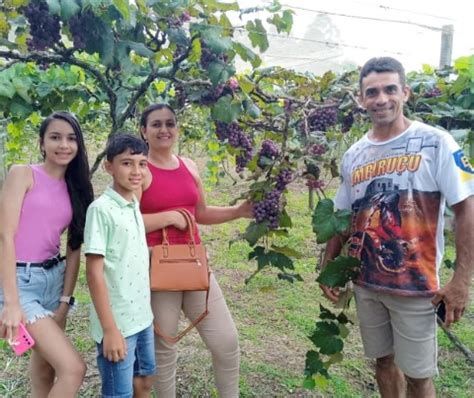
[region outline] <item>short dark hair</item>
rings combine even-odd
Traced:
[[[363,66],[360,72],[359,85],[360,89],[362,89],[362,80],[371,73],[374,72],[378,73],[389,72],[398,73],[400,82],[403,88],[406,83],[405,71],[403,65],[397,60],[391,57],[375,57],[368,60]]]
[[[106,157],[107,161],[112,162],[115,157],[129,150],[132,155],[139,154],[148,155],[148,148],[144,141],[136,136],[129,133],[116,133],[109,138],[108,143],[106,149]]]

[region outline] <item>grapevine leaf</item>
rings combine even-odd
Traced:
[[[316,328],[310,338],[314,345],[319,348],[319,353],[326,355],[331,355],[342,351],[343,347],[343,342],[339,336],[340,332],[339,328],[334,322],[316,322]]]
[[[212,52],[216,54],[220,54],[225,52],[229,50],[232,46],[232,40],[228,37],[222,36],[222,28],[217,28],[209,29],[209,28],[202,31],[201,34],[202,37],[207,46],[211,49]]]
[[[350,226],[350,221],[351,213],[347,210],[338,210],[334,213],[334,203],[329,199],[324,199],[319,201],[314,211],[312,218],[313,231],[317,234],[317,243],[323,243],[327,241],[337,234],[342,233],[348,230]]]
[[[187,37],[185,32],[183,29],[177,28],[171,28],[166,31],[170,41],[179,45],[184,46],[188,46],[189,42],[189,38]]]
[[[306,378],[311,378],[316,374],[321,374],[326,377],[329,377],[327,370],[323,362],[320,357],[319,353],[313,350],[311,350],[306,353],[305,368],[305,375],[309,377]]]
[[[314,389],[316,385],[314,380],[313,377],[308,376],[308,377],[305,378],[303,382],[303,388],[308,389]]]
[[[131,41],[125,41],[126,44],[137,54],[143,57],[145,57],[150,58],[154,56],[154,52],[149,49],[142,43],[135,42]]]
[[[248,226],[243,236],[246,239],[250,246],[254,246],[261,237],[265,235],[268,229],[268,222],[265,221],[261,223],[251,222]]]
[[[130,11],[128,1],[124,0],[113,0],[113,3],[124,19],[128,22],[130,19]]]
[[[342,312],[337,316],[337,320],[339,323],[344,325],[348,323],[353,323],[347,316],[344,312]]]
[[[328,378],[320,374],[316,375],[313,378],[315,382],[315,386],[319,388],[319,390],[325,390],[327,387],[329,383],[329,382]]]
[[[282,212],[279,217],[279,225],[283,228],[291,228],[292,226],[292,222],[291,218],[286,211],[282,211]]]
[[[329,309],[325,308],[324,306],[320,304],[320,311],[319,318],[322,320],[328,319],[330,320],[334,320],[336,319],[336,315],[332,313]]]
[[[50,14],[55,15],[59,15],[59,14],[61,11],[61,7],[60,0],[46,0]]]
[[[210,62],[208,69],[209,77],[214,86],[221,82],[225,82],[232,76],[235,74],[235,69],[232,65],[228,65],[218,61]]]
[[[212,115],[213,119],[225,122],[226,123],[230,123],[235,120],[236,120],[238,116],[241,112],[241,104],[238,102],[233,102],[231,96],[227,95],[220,98],[216,103],[212,109]]]
[[[348,336],[350,332],[349,328],[345,325],[344,324],[340,324],[339,327],[340,331],[340,335],[343,339],[347,337]]]
[[[271,265],[277,268],[282,270],[287,269],[294,269],[294,267],[293,260],[289,257],[287,255],[270,250],[268,253],[269,259]]]
[[[258,55],[249,48],[246,46],[240,43],[233,43],[233,48],[236,53],[241,57],[243,61],[249,61],[252,65],[255,69],[256,68],[261,65],[262,60],[261,59]]]
[[[298,259],[302,258],[303,255],[299,252],[298,251],[287,246],[278,246],[274,244],[271,247],[272,250],[276,252],[281,253],[294,258]]]
[[[337,258],[329,262],[325,267],[316,280],[323,285],[333,287],[344,287],[346,283],[355,278],[359,271],[360,261],[354,257],[346,256],[338,256]]]
[[[267,38],[266,31],[260,19],[256,19],[255,21],[247,21],[246,28],[248,32],[248,36],[250,40],[253,47],[259,47],[260,51],[263,52],[267,50],[269,46],[268,40]]]
[[[80,6],[77,4],[76,0],[61,0],[61,15],[64,20],[67,20],[74,15],[80,10]]]
[[[250,260],[255,258],[257,260],[258,270],[262,270],[265,266],[270,264],[270,258],[266,252],[265,254],[265,248],[261,246],[258,246],[254,248],[254,249],[250,254],[249,252],[248,259]]]
[[[331,364],[333,364],[337,363],[342,362],[344,356],[343,355],[341,351],[330,356],[329,360],[327,361]]]
[[[0,97],[6,97],[10,99],[15,95],[16,91],[15,87],[9,79],[2,76],[0,76]]]

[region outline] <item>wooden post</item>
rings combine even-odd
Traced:
[[[453,45],[454,27],[453,25],[442,25],[441,44],[440,56],[439,67],[441,69],[451,66],[452,50]]]

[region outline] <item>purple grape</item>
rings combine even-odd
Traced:
[[[293,177],[291,170],[287,169],[282,169],[276,178],[276,188],[281,192],[285,189],[288,184],[292,181]]]
[[[311,155],[318,156],[323,155],[327,150],[326,146],[322,144],[314,144],[309,148],[309,152]]]
[[[248,135],[247,136],[236,121],[229,124],[217,121],[215,133],[219,141],[223,142],[227,141],[232,147],[240,149],[239,153],[236,157],[236,168],[237,172],[241,172],[253,157],[253,145],[251,140]]]
[[[279,150],[276,144],[271,140],[264,140],[262,143],[261,148],[258,154],[258,159],[257,163],[259,167],[264,168],[267,164],[266,160],[270,160],[271,161],[275,160],[278,156],[279,154]]]
[[[30,26],[30,32],[31,38],[27,39],[27,44],[29,49],[32,50],[44,51],[48,48],[51,48],[60,41],[60,20],[58,16],[50,14],[48,4],[43,0],[32,0],[21,10],[27,19]]]
[[[314,110],[308,117],[308,124],[311,131],[326,131],[337,123],[337,107],[333,106],[333,107],[322,108]]]
[[[281,192],[277,189],[275,189],[266,193],[263,199],[253,204],[253,214],[256,222],[261,223],[265,221],[269,221],[269,229],[277,229],[279,225],[280,202]]]
[[[437,87],[434,87],[434,88],[427,90],[423,95],[423,97],[428,98],[433,98],[438,97],[442,95],[442,91]]]

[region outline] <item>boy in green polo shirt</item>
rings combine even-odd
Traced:
[[[134,191],[140,188],[143,179],[147,171],[147,158],[148,148],[142,140],[130,134],[119,134],[113,138],[107,147],[105,169],[113,178],[113,182],[100,197],[91,204],[87,211],[85,233],[86,275],[93,303],[90,314],[92,338],[97,342],[97,362],[102,381],[102,397],[149,397],[151,392],[152,376],[155,372],[154,337],[152,323],[153,319],[150,302],[149,269],[149,257],[143,221]]]

